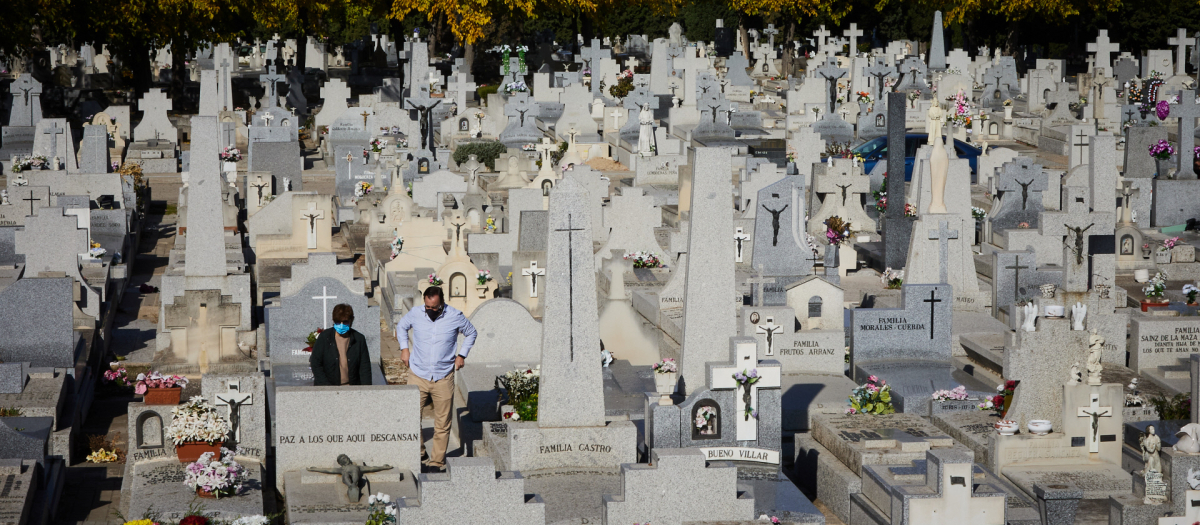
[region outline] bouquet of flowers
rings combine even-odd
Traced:
[[[490,215],[485,219],[485,229],[491,232],[495,232],[497,227],[495,218]]]
[[[1164,297],[1165,291],[1166,276],[1161,272],[1157,272],[1155,276],[1150,279],[1145,287],[1143,287],[1143,292],[1147,298],[1160,298]]]
[[[697,411],[694,423],[695,427],[701,435],[712,435],[716,433],[716,429],[712,426],[712,422],[717,415],[715,407],[710,406],[702,406]]]
[[[185,387],[188,383],[188,379],[184,377],[176,375],[165,376],[154,370],[148,377],[146,374],[138,374],[135,386],[135,393],[140,395],[145,394],[148,388],[173,388],[177,386],[181,388]]]
[[[978,221],[983,220],[986,216],[986,212],[981,208],[973,206],[971,209],[973,218]]]
[[[956,400],[966,400],[968,396],[966,392],[965,386],[960,385],[951,390],[944,390],[944,389],[936,391],[932,394],[932,398],[937,401]]]
[[[170,438],[175,445],[181,445],[187,442],[205,442],[210,444],[224,440],[231,430],[229,423],[218,412],[215,407],[201,396],[194,396],[184,404],[172,409],[172,421],[166,430],[166,436]]]
[[[870,104],[873,103],[873,97],[869,93],[864,91],[856,92],[857,98],[857,102],[860,103]]]
[[[495,378],[495,389],[502,389],[507,392],[508,404],[513,405],[515,411],[505,414],[506,419],[534,421],[537,417],[537,404],[540,381],[540,364],[537,368],[522,370],[513,370]]]
[[[632,70],[626,69],[617,76],[617,83],[609,88],[609,94],[617,98],[626,97],[633,88],[633,78],[634,74]]]
[[[394,231],[394,237],[390,244],[391,254],[390,260],[393,260],[399,255],[403,247],[404,242],[403,237]]]
[[[748,389],[750,385],[752,385],[760,380],[756,367],[748,372],[744,369],[742,371],[733,373],[733,377],[739,385],[739,388],[744,388]],[[747,402],[744,412],[744,416],[747,420],[751,417],[758,420],[758,411]]]
[[[986,399],[977,405],[980,410],[993,410],[1002,414],[1006,411],[1006,398],[1010,398],[1014,394],[1017,382],[1013,380],[1009,380],[997,387],[998,394],[994,396],[990,399]]]
[[[826,147],[825,156],[829,158],[848,158],[853,154],[849,142],[841,143],[835,141]]]
[[[651,252],[645,252],[639,251],[624,255],[624,259],[629,260],[633,259],[633,265],[635,269],[644,268],[660,268],[664,266],[655,254]]]
[[[387,139],[373,139],[370,143],[372,153],[373,152],[378,153],[383,151],[387,144]]]
[[[231,146],[227,146],[219,155],[220,160],[224,162],[239,162],[242,158],[242,154],[238,148]]]
[[[427,278],[428,284],[431,286],[441,286],[444,282],[434,273],[430,273]]]
[[[826,239],[830,245],[837,246],[846,241],[853,232],[851,229],[851,223],[837,216],[833,216],[823,222],[826,226]]]
[[[970,104],[962,90],[959,90],[956,95],[947,99],[953,103],[953,109],[948,119],[949,122],[955,126],[964,127],[971,125]]]
[[[904,270],[894,270],[889,267],[881,275],[881,283],[888,289],[899,289],[903,282]]]
[[[528,143],[530,144],[525,144],[521,146],[521,150],[526,152],[530,152],[535,150],[536,145],[532,143]]]
[[[528,92],[528,87],[523,80],[518,80],[505,85],[504,90],[507,94],[517,93],[522,92]]]
[[[1158,142],[1149,146],[1149,155],[1157,160],[1168,160],[1171,156],[1175,154],[1175,148],[1166,140],[1159,140]]]
[[[477,275],[476,279],[478,285],[483,286],[493,279],[492,278],[489,270],[480,270]]]
[[[108,451],[102,448],[90,454],[85,458],[88,463],[107,463],[116,462],[118,459],[118,455],[113,451]]]
[[[121,388],[128,388],[134,386],[134,383],[128,375],[127,371],[123,366],[103,372],[103,379],[105,383],[114,383]]]
[[[392,525],[397,523],[397,503],[392,501],[389,495],[381,493],[369,496],[368,501],[368,507],[369,515],[364,525]]]
[[[23,171],[36,170],[45,170],[50,168],[48,158],[43,155],[33,155],[20,157],[16,161],[12,166],[12,173],[19,173]]]
[[[1169,250],[1179,244],[1180,237],[1173,237],[1165,239],[1162,243],[1162,246]]]
[[[1012,99],[1005,99],[1003,102],[1003,106],[1006,107],[1010,107],[1014,104],[1013,103]]]
[[[306,341],[307,347],[302,350],[303,352],[310,353],[313,351],[313,347],[319,335],[323,332],[323,328],[319,328],[309,333],[306,337]]]
[[[1170,112],[1170,107],[1168,101],[1162,100],[1158,101],[1155,107],[1156,116],[1161,120],[1165,120],[1169,116]]]
[[[355,187],[354,194],[356,198],[360,198],[365,196],[369,194],[372,190],[373,186],[370,182],[361,181],[356,183]]]
[[[1182,289],[1183,294],[1188,298],[1188,303],[1195,303],[1196,301],[1197,294],[1200,294],[1200,290],[1195,285],[1191,284],[1185,284]]]
[[[199,457],[197,461],[188,464],[185,470],[185,477],[184,484],[193,489],[212,494],[217,498],[233,496],[240,490],[247,477],[247,470],[232,459],[236,452],[222,447],[221,459],[214,459],[214,452],[206,452]]]
[[[656,373],[660,374],[675,373],[678,371],[677,364],[673,358],[664,358],[659,362],[652,365],[652,370]]]
[[[849,397],[850,407],[846,409],[845,414],[867,414],[882,415],[895,413],[895,409],[891,401],[890,386],[886,385],[886,381],[880,381],[876,376],[870,375],[866,384],[854,388]]]

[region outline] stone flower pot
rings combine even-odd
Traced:
[[[660,401],[660,405],[673,405],[674,403],[670,396],[675,392],[677,381],[678,372],[671,372],[669,373],[655,373],[655,378],[656,390],[661,396]]]
[[[1046,435],[1052,431],[1052,422],[1048,420],[1031,420],[1027,422],[1027,428],[1029,432],[1035,435]]]
[[[1164,159],[1155,158],[1157,178],[1164,179],[1168,178],[1170,174],[1172,165],[1174,164],[1170,158]]]
[[[1171,251],[1165,247],[1161,247],[1155,251],[1155,262],[1159,264],[1166,264],[1171,263],[1172,259]]]

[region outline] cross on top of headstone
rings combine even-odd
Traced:
[[[267,108],[275,108],[278,102],[277,87],[277,82],[282,82],[286,80],[286,76],[276,72],[276,68],[272,65],[267,67],[267,73],[259,76],[260,81],[265,83],[266,92],[264,95],[267,100]]]
[[[526,126],[526,119],[530,119],[540,116],[540,104],[533,100],[526,91],[510,97],[508,102],[504,107],[504,115],[511,117],[518,117],[520,126]]]
[[[1111,54],[1119,51],[1120,45],[1116,43],[1112,43],[1109,39],[1107,30],[1099,30],[1096,42],[1087,44],[1087,51],[1095,53],[1097,58],[1097,66],[1104,67],[1107,71],[1111,66]]]
[[[775,35],[779,34],[779,30],[775,28],[774,24],[768,24],[768,27],[762,31],[762,33],[768,35],[769,41],[769,46],[774,50],[774,41]]]
[[[875,97],[877,102],[883,102],[884,86],[886,79],[896,77],[897,72],[895,67],[887,64],[886,57],[876,55],[873,57],[871,66],[865,69],[865,74],[874,78]]]
[[[817,44],[819,48],[826,46],[826,40],[831,34],[830,30],[826,30],[825,25],[819,25],[819,29],[812,32],[817,39]]]
[[[837,80],[847,75],[848,70],[838,67],[837,58],[829,56],[823,64],[818,68],[814,69],[814,73],[822,77],[828,82],[827,109],[826,113],[831,115],[836,100]]]
[[[1035,163],[1029,157],[1018,157],[1012,161],[1004,164],[1001,169],[1001,174],[997,181],[997,189],[1003,193],[1003,198],[1008,200],[1010,192],[1021,192],[1019,197],[1022,203],[1020,209],[1025,209],[1032,192],[1045,192],[1048,188],[1048,179],[1043,173],[1043,166]]]
[[[24,73],[10,85],[10,92],[14,97],[14,103],[17,103],[17,95],[21,95],[22,99],[21,104],[28,105],[31,103],[31,94],[40,94],[42,90],[41,84],[35,80],[29,73]]]
[[[1187,48],[1196,45],[1189,37],[1187,29],[1178,27],[1176,36],[1168,38],[1168,44],[1176,47],[1176,58],[1175,63],[1177,75],[1186,75],[1186,66]]]
[[[856,56],[858,52],[857,49],[857,38],[863,36],[863,31],[857,28],[857,23],[851,23],[848,29],[842,34],[849,39],[849,52],[850,56]]]
[[[947,220],[939,220],[939,229],[932,229],[928,231],[928,239],[933,240],[935,239],[939,241],[939,250],[940,254],[939,261],[939,271],[940,283],[945,284],[948,282],[948,268],[949,264],[948,255],[948,240],[960,238],[958,230],[949,230]]]

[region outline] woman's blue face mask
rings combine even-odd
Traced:
[[[350,328],[350,324],[340,323],[336,323],[333,327],[337,334],[342,335],[347,334]]]

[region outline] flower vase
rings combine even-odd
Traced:
[[[1173,163],[1170,158],[1164,159],[1155,158],[1157,178],[1163,179],[1168,178]]]
[[[670,372],[668,373],[655,373],[655,378],[656,390],[661,396],[659,403],[661,405],[673,405],[674,403],[670,396],[675,392],[677,381],[677,372]]]
[[[221,449],[223,442],[215,442],[211,444],[201,441],[194,442],[185,442],[175,447],[176,454],[181,463],[189,463],[197,461],[205,452],[214,452],[213,460],[220,459]]]
[[[171,387],[169,388],[147,388],[146,392],[143,396],[143,402],[147,405],[179,405],[183,388],[179,387]]]
[[[477,285],[476,288],[478,292],[478,297],[481,299],[485,299],[487,294],[488,286],[486,285]]]
[[[1004,106],[1003,111],[1004,109],[1004,116],[1005,120],[1010,120],[1012,119],[1013,107],[1011,106]]]
[[[237,172],[237,162],[223,161],[223,172]]]
[[[1159,247],[1161,248],[1155,251],[1155,262],[1158,264],[1166,264],[1171,262],[1172,258],[1171,251],[1163,247]]]
[[[208,499],[218,499],[222,497],[229,497],[235,495],[232,489],[219,490],[211,492],[205,490],[201,488],[197,488],[196,493],[198,497]]]
[[[1141,250],[1143,258],[1147,259],[1150,257],[1152,250],[1150,247],[1143,247]]]
[[[380,152],[376,151],[372,152],[372,158],[374,161],[378,161],[380,157]]]

